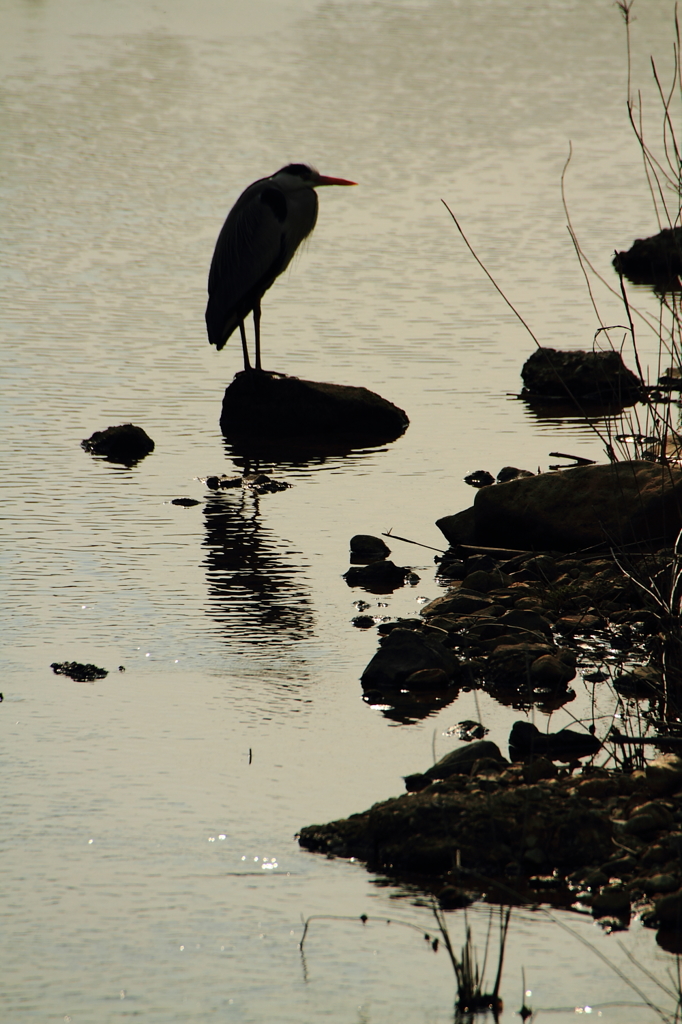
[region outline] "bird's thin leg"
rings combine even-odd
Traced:
[[[260,342],[260,330],[261,310],[260,303],[258,300],[254,307],[253,312],[255,339],[255,367],[259,372],[262,368],[261,365]]]
[[[248,371],[252,369],[249,358],[247,344],[246,334],[244,321],[242,319],[239,323],[244,362],[244,369]]]

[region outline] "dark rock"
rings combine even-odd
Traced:
[[[440,668],[423,668],[411,673],[406,679],[404,684],[407,689],[440,689],[448,686],[450,682],[450,678],[447,672]]]
[[[606,886],[597,894],[593,897],[592,904],[592,912],[595,917],[601,917],[612,914],[622,917],[629,916],[630,912],[630,896],[626,889],[618,885]]]
[[[636,541],[649,542],[657,538],[674,539],[682,526],[682,470],[678,467],[634,461],[583,467],[516,480],[479,491],[476,496],[474,510],[476,542],[480,544],[542,550],[574,550],[604,543],[620,546]],[[437,523],[443,531],[444,519]]]
[[[659,929],[656,934],[656,942],[658,946],[667,952],[677,955],[682,954],[682,932],[679,927],[671,926],[664,926]],[[643,923],[648,923],[643,918]]]
[[[558,631],[568,636],[577,634],[586,635],[603,626],[604,622],[601,616],[588,613],[579,613],[563,616],[556,621],[555,626]]]
[[[679,877],[669,874],[662,873],[650,876],[643,884],[643,891],[648,895],[671,893],[679,889],[680,883]]]
[[[411,792],[421,790],[435,780],[441,780],[449,778],[453,775],[470,775],[475,763],[483,758],[491,758],[495,763],[503,766],[509,763],[502,755],[497,745],[491,741],[485,740],[480,740],[455,749],[447,754],[425,772],[405,777],[406,789]]]
[[[488,553],[477,553],[471,555],[466,558],[466,562],[467,574],[472,574],[477,571],[482,571],[492,573],[498,568],[498,560]]]
[[[65,662],[63,663],[52,663],[51,667],[56,675],[65,675],[78,682],[91,682],[108,676],[108,671],[100,668],[92,664],[85,664],[74,662]]]
[[[462,674],[461,666],[456,656],[435,638],[411,630],[396,628],[381,640],[380,647],[363,672],[361,680],[364,689],[379,689],[405,686],[408,677],[422,669],[440,669],[446,673],[448,680],[452,681]]]
[[[465,563],[460,559],[453,559],[442,562],[437,569],[437,574],[445,579],[459,580],[463,580],[466,575]]]
[[[273,493],[285,490],[291,487],[290,483],[275,480],[265,474],[259,473],[246,473],[242,478],[242,486],[251,490],[258,494]]]
[[[544,655],[556,653],[554,649],[546,644],[522,642],[512,645],[502,644],[494,649],[489,656],[486,668],[486,679],[494,686],[511,686],[516,687],[526,684],[530,684],[530,669],[535,660]]]
[[[533,688],[551,688],[564,685],[571,681],[576,675],[576,670],[574,666],[556,656],[547,654],[539,657],[532,664],[530,670],[530,677]]]
[[[637,861],[633,856],[620,856],[602,865],[602,870],[608,878],[617,877],[623,877],[632,873],[637,865]]]
[[[529,400],[534,399],[587,402],[611,402],[621,404],[638,399],[642,391],[642,385],[638,377],[624,365],[621,355],[615,351],[561,351],[549,348],[539,348],[529,357],[523,367],[521,373],[524,383],[522,397]]]
[[[468,720],[463,720],[457,724],[457,734],[459,739],[466,742],[482,739],[490,731],[479,722]],[[448,732],[452,732],[452,727]]]
[[[476,488],[480,488],[493,485],[496,479],[487,470],[477,470],[465,476],[464,481],[471,486]]]
[[[205,481],[207,487],[212,490],[238,488],[242,487],[242,476],[213,475],[207,477]]]
[[[656,759],[647,765],[645,770],[648,788],[655,795],[663,795],[676,792],[682,787],[682,759],[678,754],[670,753],[659,754]]]
[[[386,559],[391,552],[389,548],[382,539],[369,535],[356,535],[351,538],[350,543],[351,560],[358,563],[363,562],[373,562],[379,560]]]
[[[504,613],[501,617],[499,621],[512,633],[517,631],[527,633],[543,634],[550,638],[552,634],[550,623],[542,616],[534,612],[524,610],[514,609]]]
[[[419,619],[405,618],[399,618],[398,620],[390,622],[383,622],[379,624],[378,629],[379,634],[386,635],[390,633],[396,628],[422,631],[424,624],[423,620]]]
[[[463,890],[453,886],[445,886],[438,894],[438,898],[441,908],[449,910],[466,908],[473,903],[473,898]]]
[[[352,567],[343,575],[349,587],[359,586],[372,593],[388,593],[395,589],[404,585],[406,579],[411,573],[411,569],[397,566],[391,561],[383,560],[359,567]]]
[[[663,691],[663,681],[661,671],[652,666],[638,666],[633,669],[616,677],[614,681],[614,689],[622,695],[635,698],[660,695]]]
[[[477,570],[468,574],[462,581],[461,589],[473,591],[479,593],[486,594],[491,590],[504,584],[499,575],[481,570]]]
[[[196,499],[186,497],[171,499],[171,504],[184,507],[192,507],[201,503]]]
[[[679,290],[682,271],[682,227],[664,229],[656,235],[643,239],[637,239],[629,250],[617,252],[613,260],[613,267],[634,283],[652,285],[661,291]]]
[[[368,629],[375,625],[375,621],[372,616],[364,615],[358,615],[353,618],[352,621],[353,626],[363,629]]]
[[[551,582],[556,579],[557,573],[557,566],[556,561],[552,556],[545,554],[532,557],[526,560],[522,563],[524,568],[536,574],[539,579],[547,582]]]
[[[90,438],[82,440],[81,446],[84,450],[103,457],[109,461],[131,466],[138,462],[148,454],[154,450],[154,442],[142,428],[129,423],[117,426],[111,426],[102,431],[95,431]]]
[[[624,823],[623,830],[627,835],[641,836],[670,826],[672,822],[672,816],[670,810],[663,804],[657,801],[651,801],[637,807],[630,818]]]
[[[514,467],[508,466],[502,468],[497,475],[497,483],[504,483],[520,477],[530,477],[536,475],[529,471],[520,469]]]
[[[434,600],[423,607],[421,614],[426,617],[433,615],[464,614],[475,612],[489,607],[493,604],[490,599],[478,593],[466,591],[462,588],[457,588],[449,591],[441,597]]]
[[[662,924],[674,924],[679,928],[682,924],[682,891],[676,892],[662,896],[655,901],[654,908],[654,913],[657,920]]]
[[[540,733],[536,726],[529,722],[518,721],[513,724],[509,739],[509,750],[511,761],[518,761],[540,756],[552,761],[569,762],[596,754],[601,748],[601,744],[595,736],[566,729],[553,733]]]
[[[220,424],[223,434],[228,438],[277,437],[322,437],[346,440],[360,444],[378,444],[398,438],[407,428],[409,421],[404,411],[366,388],[303,380],[293,377],[252,372],[239,372],[225,391]]]
[[[456,546],[460,544],[476,544],[476,532],[474,506],[473,506],[458,513],[446,516],[438,520],[436,524],[444,535],[449,544]]]
[[[531,784],[535,784],[543,780],[557,777],[558,770],[551,760],[544,757],[539,757],[523,766],[523,778],[526,783]]]

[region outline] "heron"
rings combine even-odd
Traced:
[[[289,164],[270,176],[256,181],[243,192],[229,213],[216,242],[208,279],[208,302],[205,315],[209,340],[220,351],[236,328],[240,329],[245,371],[251,371],[246,339],[245,320],[249,313],[253,313],[255,340],[255,369],[261,372],[260,336],[261,298],[289,264],[300,243],[314,230],[318,211],[318,200],[315,188],[326,185],[356,185],[351,181],[340,178],[323,176],[310,166],[303,164]]]

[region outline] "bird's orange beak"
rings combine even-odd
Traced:
[[[358,184],[352,181],[340,178],[324,176],[320,175],[315,185],[335,185],[350,186]]]

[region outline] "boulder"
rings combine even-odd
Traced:
[[[679,288],[679,279],[682,274],[682,227],[664,229],[656,235],[643,239],[637,239],[629,250],[617,252],[612,262],[615,269],[635,284],[647,284],[655,286],[658,290],[665,291]]]
[[[592,465],[515,480],[480,490],[476,495],[474,510],[476,542],[483,545],[540,550],[571,551],[605,543],[620,546],[634,542],[673,541],[682,526],[682,468],[639,461],[629,461],[605,465]]]
[[[362,673],[361,682],[364,689],[376,689],[381,690],[386,687],[404,687],[409,676],[423,669],[442,669],[450,682],[460,673],[460,663],[455,655],[435,638],[405,628],[395,628],[381,640],[379,649]]]
[[[92,454],[101,456],[110,461],[132,466],[154,450],[154,442],[141,427],[130,423],[116,426],[110,426],[104,430],[94,432],[90,438],[82,440],[81,447]]]
[[[366,388],[311,381],[281,375],[241,371],[225,391],[220,422],[222,433],[229,439],[274,437],[280,440],[285,438],[332,439],[347,441],[360,445],[385,443],[399,437],[407,428],[409,421],[404,411]]]
[[[539,348],[528,358],[521,371],[524,384],[522,397],[529,400],[537,398],[544,400],[591,402],[623,404],[637,399],[642,392],[642,385],[638,377],[624,365],[621,355],[615,351],[561,351],[550,348]]]
[[[454,775],[469,775],[475,764],[484,758],[491,759],[496,764],[502,767],[508,765],[499,748],[494,742],[486,740],[480,740],[469,743],[450,752],[443,757],[435,764],[422,773],[418,773],[405,777],[406,789],[411,792],[419,791],[434,781],[446,779]]]

